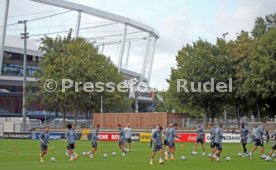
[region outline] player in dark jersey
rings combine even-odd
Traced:
[[[178,124],[174,124],[172,128],[170,129],[168,139],[168,148],[167,153],[165,159],[166,160],[168,160],[168,156],[171,155],[170,161],[171,160],[173,161],[176,160],[174,156],[174,154],[176,150],[175,144],[175,140],[176,138],[180,139],[181,138],[177,136],[176,132]]]
[[[265,134],[265,125],[263,122],[262,125],[261,123],[255,131],[255,144],[250,153],[249,154],[249,158],[252,159],[253,154],[257,149],[260,145],[261,151],[261,159],[265,159],[264,150],[264,141],[263,137]]]
[[[95,130],[93,132],[91,138],[91,143],[92,141],[91,147],[92,147],[91,151],[90,151],[85,154],[91,158],[94,158],[94,153],[97,151],[98,147],[97,140],[98,142],[98,134],[100,127],[100,125],[97,125]]]
[[[213,143],[214,141],[213,146],[214,147],[216,152],[215,153],[211,158],[213,162],[213,159],[216,159],[217,163],[220,159],[220,158],[222,151],[222,139],[224,138],[223,135],[223,125],[221,122],[218,127],[215,128],[214,132]]]
[[[43,164],[44,160],[43,159],[46,154],[47,154],[49,141],[49,135],[50,137],[49,132],[49,127],[47,126],[44,127],[44,131],[45,132],[41,133],[39,140],[40,138],[41,147],[40,162],[42,162]]]
[[[124,130],[121,126],[121,124],[118,124],[117,127],[118,127],[119,135],[119,147],[122,151],[122,156],[125,156],[126,155],[125,142],[125,135]]]
[[[273,145],[271,150],[268,155],[266,159],[266,161],[271,161],[271,160],[273,156],[272,157],[273,154],[276,150],[276,130],[275,132],[271,137],[273,140],[274,138],[274,145]]]
[[[162,130],[163,130],[162,126],[159,126],[157,130],[155,131],[154,132],[152,136],[152,141],[153,139],[154,146],[151,157],[150,161],[150,165],[153,165],[153,162],[156,152],[159,152],[159,164],[163,164],[162,154],[163,150],[162,137]]]
[[[210,146],[212,153],[212,155],[215,154],[216,150],[214,144],[214,138],[215,128],[214,128],[212,123],[211,122],[208,126],[210,130]],[[212,157],[213,156],[209,157],[212,158]]]
[[[248,155],[248,151],[246,147],[248,139],[248,134],[249,136],[250,132],[245,126],[245,123],[242,123],[240,131],[241,142],[243,149],[243,155],[240,157],[246,157],[244,156]]]
[[[205,156],[206,152],[205,153],[204,139],[205,135],[204,130],[202,126],[202,125],[199,124],[197,130],[197,141],[195,143],[194,148],[192,153],[193,155],[197,155],[197,147],[200,142],[202,148],[202,152],[203,150],[202,156]]]
[[[72,124],[68,124],[67,127],[68,129],[66,134],[67,144],[67,150],[70,157],[70,161],[77,160],[78,158],[78,153],[77,155],[74,151],[75,147],[75,143],[76,137],[77,137],[75,132],[76,126],[72,126]]]

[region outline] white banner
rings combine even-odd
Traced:
[[[224,133],[223,135],[225,138],[221,141],[224,143],[240,143],[241,140],[240,135],[240,134]],[[210,133],[206,133],[205,136],[205,141],[209,143],[210,143],[211,139],[210,141]]]

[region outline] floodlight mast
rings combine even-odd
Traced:
[[[27,131],[26,116],[26,109],[27,111],[26,104],[26,91],[27,93],[26,84],[26,77],[27,69],[26,71],[27,63],[27,40],[29,37],[29,33],[27,33],[27,20],[21,20],[23,21],[18,21],[18,24],[24,24],[24,33],[21,33],[20,35],[22,40],[23,38],[24,42],[24,50],[23,67],[23,90],[22,108],[23,124],[23,131],[25,132]]]

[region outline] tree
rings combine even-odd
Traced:
[[[65,124],[66,113],[73,113],[77,116],[79,114],[93,112],[100,110],[100,98],[103,97],[104,101],[104,108],[108,109],[112,105],[120,104],[120,101],[125,100],[125,94],[119,91],[109,92],[105,90],[99,92],[95,90],[101,87],[96,87],[95,83],[100,82],[105,83],[112,82],[116,84],[116,85],[123,81],[123,76],[118,71],[117,67],[111,62],[110,58],[106,57],[98,52],[98,50],[86,40],[82,38],[73,39],[70,32],[67,37],[58,37],[54,39],[47,37],[42,39],[41,51],[45,52],[42,62],[40,64],[41,68],[37,75],[39,79],[39,84],[40,90],[39,94],[42,103],[46,109],[46,110],[59,112],[63,113],[63,119]],[[94,86],[94,90],[88,92],[84,90],[83,84],[76,85],[78,88],[78,92],[75,92],[75,87],[68,89],[63,93],[61,85],[62,87],[61,79],[69,79],[74,82],[82,82],[80,83],[92,82]],[[53,92],[47,92],[44,87],[45,80],[52,79],[57,82],[57,89]]]
[[[177,92],[177,79],[184,79],[190,82],[194,82],[195,84],[209,82],[213,77],[215,80],[215,84],[219,82],[224,82],[229,85],[229,78],[231,78],[231,69],[229,65],[229,59],[225,53],[225,41],[221,39],[218,39],[216,44],[214,45],[206,41],[200,39],[191,45],[187,45],[180,50],[176,58],[177,62],[177,68],[172,69],[171,77],[168,81],[170,85],[169,92],[170,93],[181,102],[181,104],[186,106],[186,109],[191,110],[195,110],[198,114],[203,113],[204,117],[204,123],[206,127],[207,125],[209,116],[214,116],[219,113],[220,113],[223,108],[221,105],[225,100],[222,99],[227,98],[226,94],[217,92],[218,91],[212,92],[199,91],[199,86],[196,87],[199,92],[183,91]],[[192,86],[189,82],[187,85],[188,89],[192,89]]]
[[[252,33],[252,34],[254,38],[258,38],[262,36],[266,31],[267,29],[267,25],[265,21],[266,20],[261,17],[257,17],[255,21],[255,25],[251,33]]]

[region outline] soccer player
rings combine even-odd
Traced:
[[[151,137],[156,129],[156,125],[154,124],[151,131]],[[152,143],[153,145],[153,140],[151,138],[150,144],[150,148],[154,147],[153,146]]]
[[[168,143],[168,137],[170,129],[170,126],[173,124],[170,124],[169,127],[166,128],[164,132],[164,147],[167,147]]]
[[[220,158],[222,151],[222,139],[224,138],[223,135],[223,129],[222,129],[223,127],[221,122],[218,127],[215,128],[213,136],[213,146],[215,149],[215,154],[211,157],[213,158],[211,158],[213,162],[213,159],[216,159],[217,163],[220,159]]]
[[[98,138],[98,134],[100,127],[99,123],[96,127],[97,128],[93,131],[91,139],[92,143],[92,147],[91,151],[87,152],[86,155],[89,155],[90,158],[94,158],[94,154],[97,150],[98,146],[97,144]]]
[[[215,128],[214,128],[212,123],[211,122],[208,126],[210,130],[210,138],[211,142],[210,140],[210,146],[212,153],[213,156],[215,154],[216,150],[214,144],[214,138]],[[210,157],[212,160],[212,156]]]
[[[159,125],[158,130],[154,131],[153,135],[152,136],[152,141],[154,142],[154,146],[151,157],[150,161],[150,165],[153,165],[153,162],[156,152],[159,152],[159,164],[163,164],[162,154],[163,150],[162,139],[162,131],[163,129],[161,125],[160,127]]]
[[[68,129],[66,134],[67,142],[67,150],[70,158],[70,162],[71,161],[78,159],[78,153],[77,155],[74,151],[75,147],[75,142],[76,136],[75,129],[73,129],[72,124],[68,124],[67,127]],[[75,127],[76,129],[76,126]]]
[[[40,161],[42,163],[44,162],[43,157],[47,154],[49,141],[49,135],[50,137],[49,132],[49,127],[47,126],[44,127],[44,131],[45,132],[41,133],[39,140],[40,139],[41,144],[41,148]]]
[[[124,131],[121,126],[121,124],[118,124],[117,127],[118,127],[119,135],[119,147],[122,151],[122,156],[125,156],[126,155],[125,142],[125,135]]]
[[[167,153],[165,157],[165,160],[168,160],[168,156],[171,155],[171,158],[169,158],[173,161],[177,159],[174,158],[174,154],[176,150],[175,143],[175,138],[181,139],[176,134],[176,132],[178,124],[174,124],[172,128],[170,129],[168,139],[168,148]]]
[[[256,135],[255,133],[255,144],[250,153],[249,154],[249,158],[252,159],[252,156],[255,151],[256,151],[259,146],[261,147],[261,159],[265,159],[264,150],[264,141],[263,137],[265,134],[265,127],[264,129],[265,124],[263,122],[262,125],[261,123],[255,131]]]
[[[206,155],[204,143],[204,130],[202,126],[202,125],[199,124],[197,130],[197,140],[194,146],[194,148],[192,153],[194,156],[197,152],[197,147],[200,142],[202,149],[202,152],[203,150],[202,156],[205,156]]]
[[[276,130],[275,133],[270,137],[273,138],[274,138],[274,143],[275,141],[274,145],[273,145],[271,150],[268,155],[266,159],[266,161],[271,161],[273,153],[275,152],[276,148]]]
[[[129,122],[126,127],[125,126],[124,131],[125,135],[126,143],[125,147],[126,149],[128,144],[128,151],[131,152],[131,148],[132,138],[131,140],[132,134],[132,127],[131,129]]]
[[[173,125],[174,124],[170,123],[168,128],[165,129],[164,134],[164,142],[165,154],[165,158],[168,159],[168,149],[169,151],[168,140],[170,131],[173,126]]]
[[[248,139],[248,134],[249,136],[250,132],[245,126],[245,123],[242,123],[240,131],[241,143],[243,148],[243,152],[244,150],[242,157],[246,157],[244,156],[248,155],[248,151],[246,147]]]

